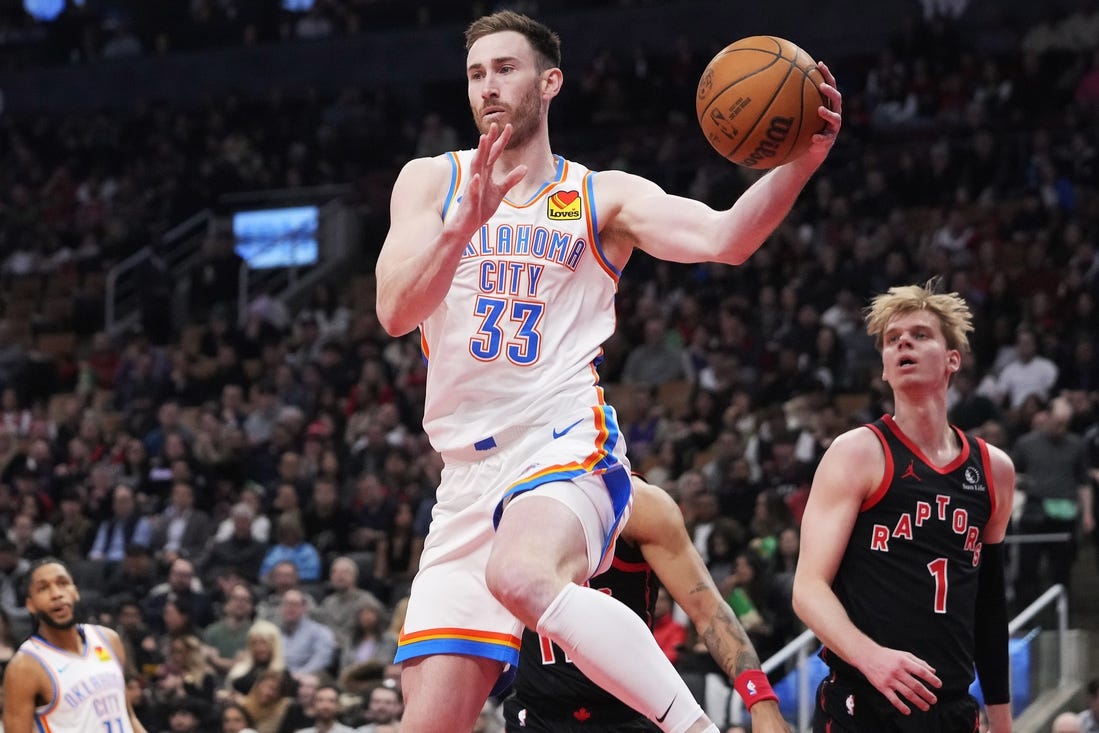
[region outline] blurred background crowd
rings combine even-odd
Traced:
[[[425,369],[416,335],[391,340],[374,318],[373,264],[386,223],[389,186],[404,160],[469,145],[473,135],[455,67],[456,104],[441,105],[426,84],[415,104],[388,85],[216,95],[197,106],[142,101],[122,110],[0,115],[0,666],[30,629],[21,580],[35,558],[56,554],[73,568],[88,615],[116,627],[128,646],[130,690],[148,730],[293,731],[335,720],[375,733],[397,729],[400,713],[399,673],[390,663],[442,466],[420,428]],[[936,277],[968,300],[977,318],[972,351],[951,390],[951,420],[1011,453],[1021,478],[1015,533],[1066,532],[1074,538],[1013,556],[1011,600],[1019,609],[1053,581],[1069,582],[1080,555],[1099,545],[1079,532],[1082,490],[1099,485],[1099,139],[1099,4],[1063,2],[1038,22],[985,27],[977,39],[963,3],[913,4],[912,18],[882,46],[827,59],[844,93],[844,130],[831,157],[773,238],[742,267],[672,265],[636,255],[620,283],[618,334],[607,345],[601,376],[619,412],[634,467],[677,497],[699,551],[765,658],[802,630],[789,605],[800,517],[816,462],[835,435],[892,409],[877,354],[862,329],[861,310],[875,292]],[[54,22],[43,24],[12,0],[0,3],[0,68],[11,71],[240,45],[307,42],[386,29],[462,23],[488,7],[378,0],[130,2],[67,2]],[[110,268],[226,193],[337,184],[364,226],[353,265],[289,303],[265,299],[238,310],[240,260],[230,232],[212,227],[191,280],[188,307],[167,312],[164,273],[148,273],[139,324],[108,331],[102,303]],[[556,151],[592,166],[635,171],[674,191],[724,208],[758,175],[716,157],[689,116],[697,76],[718,47],[674,41],[574,58],[567,88],[551,115]],[[713,665],[677,612],[660,604],[660,639],[685,676],[706,674]],[[628,17],[634,3],[556,3],[555,13],[603,5]],[[489,705],[482,730],[498,725]]]

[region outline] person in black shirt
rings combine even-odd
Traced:
[[[794,610],[825,645],[821,655],[832,671],[818,690],[814,731],[970,733],[975,729],[979,705],[968,693],[976,664],[993,733],[1011,730],[1008,679],[1008,633],[1003,571],[1003,539],[1011,516],[1015,477],[1011,461],[1003,451],[948,424],[945,395],[952,376],[959,370],[972,326],[970,308],[956,293],[936,294],[934,280],[925,286],[895,287],[875,298],[867,313],[867,332],[874,337],[883,360],[883,378],[893,389],[896,412],[840,435],[826,452],[816,472],[802,522],[802,539],[793,592]]]
[[[652,628],[655,603],[660,582],[691,618],[714,659],[736,685],[750,710],[755,733],[789,733],[754,649],[732,610],[720,595],[703,560],[691,542],[680,511],[672,498],[662,489],[633,476],[634,510],[617,543],[611,568],[588,581],[589,586],[612,596],[627,606]],[[653,723],[587,678],[554,642],[527,628],[522,635],[519,666],[512,694],[503,703],[508,733],[539,733],[660,731]]]

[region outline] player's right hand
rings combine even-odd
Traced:
[[[472,236],[479,228],[493,216],[508,191],[523,178],[527,170],[525,165],[518,165],[510,171],[499,181],[493,179],[494,166],[507,146],[512,134],[512,126],[508,124],[501,128],[493,122],[487,132],[481,135],[470,165],[470,177],[454,219],[455,228]]]
[[[908,652],[880,647],[867,656],[859,668],[868,681],[898,710],[906,715],[912,713],[909,705],[913,705],[925,712],[938,700],[933,690],[941,687],[942,683],[931,666],[923,660]]]
[[[777,701],[768,700],[759,702],[752,706],[750,713],[752,724],[752,732],[757,733],[791,733],[789,726],[782,716]]]

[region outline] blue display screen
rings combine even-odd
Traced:
[[[233,230],[236,252],[254,269],[312,265],[317,263],[319,254],[317,236],[318,232],[319,212],[316,206],[297,207],[236,212],[233,216]]]

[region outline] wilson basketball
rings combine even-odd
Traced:
[[[707,139],[719,154],[737,164],[750,168],[768,169],[794,159],[808,148],[814,135],[826,127],[818,112],[818,106],[829,104],[818,88],[823,79],[814,59],[792,42],[774,36],[754,36],[739,40],[727,46],[710,61],[700,78],[696,100],[696,110],[699,123]]]

